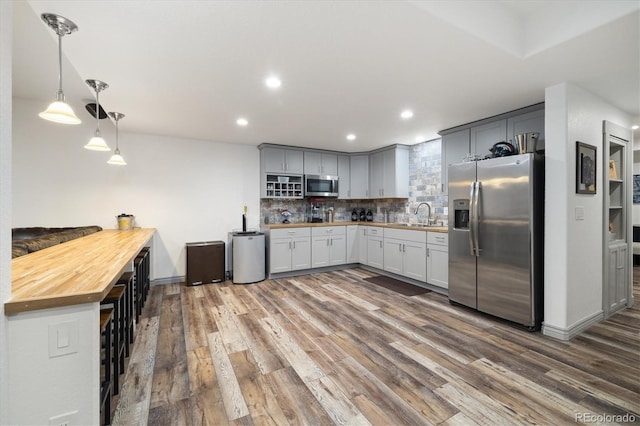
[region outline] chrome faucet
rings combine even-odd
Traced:
[[[429,224],[429,222],[431,215],[431,207],[429,203],[425,202],[421,202],[417,207],[414,213],[416,215],[417,215],[419,210],[422,205],[426,205],[428,208],[427,224]]]

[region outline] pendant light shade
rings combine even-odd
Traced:
[[[90,140],[84,147],[89,150],[102,151],[110,151],[110,149],[102,137],[99,127],[100,118],[100,114],[96,114],[97,127],[93,137]],[[99,101],[99,93],[104,89],[108,88],[108,84],[98,80],[86,80],[86,83],[95,90],[96,94],[96,107],[99,112],[99,108],[100,110]]]
[[[110,117],[115,120],[116,124],[116,148],[113,155],[111,157],[107,162],[108,164],[117,165],[126,165],[126,162],[120,153],[119,146],[119,133],[118,124],[119,120],[125,116],[124,114],[117,112],[108,112]]]
[[[63,36],[75,32],[78,28],[76,24],[69,20],[59,15],[45,13],[41,15],[42,20],[50,27],[51,27],[58,36],[59,87],[55,101],[49,105],[48,109],[38,114],[42,118],[51,121],[64,124],[80,124],[81,120],[75,115],[71,107],[65,103],[65,98],[62,86],[62,54],[61,45]]]

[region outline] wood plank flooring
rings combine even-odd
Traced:
[[[229,282],[193,287],[176,284],[153,286],[141,321],[113,422],[118,425],[333,425],[429,425],[564,424],[592,420],[602,423],[620,423],[622,419],[608,416],[630,415],[640,424],[640,269],[634,272],[635,305],[565,343],[447,303],[447,298],[434,292],[408,297],[364,281],[373,274],[361,268],[236,286]]]

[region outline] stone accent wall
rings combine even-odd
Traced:
[[[432,208],[432,218],[439,220],[446,220],[448,215],[448,196],[442,195],[441,184],[441,169],[442,165],[441,146],[441,139],[432,140],[411,146],[409,161],[409,201],[412,212],[422,202],[428,202]],[[427,209],[423,207],[420,209],[419,216],[426,215]]]

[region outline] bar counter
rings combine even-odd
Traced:
[[[4,304],[5,314],[10,315],[22,312],[88,303],[100,302],[112,287],[142,248],[149,242],[156,230],[152,228],[139,228],[130,230],[104,230],[16,258],[12,260],[12,298]]]

